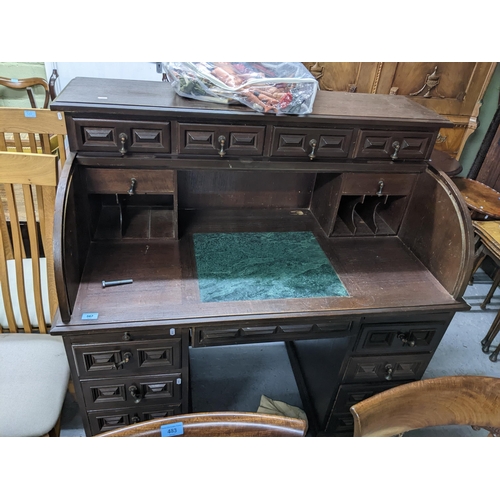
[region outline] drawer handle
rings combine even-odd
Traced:
[[[382,179],[378,184],[379,188],[376,194],[379,197],[383,195],[382,190],[383,192],[384,182]]]
[[[117,369],[124,364],[129,362],[132,357],[132,354],[129,352],[125,352],[122,357],[122,361],[119,362],[114,364],[114,367]]]
[[[224,152],[224,147],[226,140],[225,136],[221,135],[218,139],[220,146],[219,156],[224,157],[226,154],[225,150]]]
[[[317,141],[315,139],[311,139],[313,140],[310,140],[309,144],[312,148],[311,153],[307,156],[309,156],[310,160],[312,160],[316,157],[315,154],[315,150],[317,145]]]
[[[125,145],[128,138],[128,136],[124,133],[120,133],[119,135],[119,139],[121,143],[121,147],[119,151],[122,155],[125,155],[127,152]]]
[[[127,194],[131,196],[135,194],[135,190],[137,181],[136,178],[131,178],[131,182],[130,187]]]
[[[400,147],[400,143],[397,141],[396,141],[392,143],[392,145],[394,148],[395,149],[393,154],[391,155],[391,159],[394,160],[398,159],[398,154]]]
[[[386,375],[385,374],[385,379],[389,381],[392,380],[393,372],[393,367],[391,364],[387,364],[384,368]]]
[[[130,396],[131,395],[134,401],[134,403],[139,404],[142,399],[142,395],[137,387],[138,386],[133,385],[129,387]]]
[[[410,340],[411,333],[400,333],[399,332],[398,337],[401,341],[403,345],[406,345],[410,347],[414,347],[415,345],[415,341],[414,339]]]
[[[131,423],[134,424],[138,423],[140,422],[140,418],[136,415],[131,418]]]

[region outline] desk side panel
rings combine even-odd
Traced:
[[[400,239],[429,270],[438,280],[453,298],[457,299],[463,295],[471,273],[473,261],[473,228],[469,212],[459,192],[447,175],[430,167],[420,175],[418,180],[399,233]]]

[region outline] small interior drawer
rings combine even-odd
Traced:
[[[349,195],[408,195],[410,192],[416,177],[416,174],[383,174],[348,173],[343,175],[342,193]]]
[[[87,186],[89,193],[104,194],[171,194],[175,192],[176,188],[176,174],[174,170],[128,169],[94,168],[87,168],[86,172]]]

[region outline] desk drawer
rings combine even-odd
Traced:
[[[356,347],[356,351],[362,353],[401,352],[407,353],[418,352],[426,352],[434,351],[444,334],[449,323],[448,317],[439,322],[399,323],[394,323],[373,325],[367,324],[362,325],[360,339]]]
[[[350,358],[344,375],[343,382],[347,383],[370,382],[400,380],[417,380],[421,378],[432,356],[431,354],[409,355],[399,354],[401,355],[372,356],[366,357],[354,357]]]
[[[148,407],[143,409],[137,408],[125,408],[116,410],[90,411],[87,414],[92,435],[94,435],[111,430],[136,423],[180,414],[185,412],[179,403],[173,405],[164,405]]]
[[[204,155],[217,156],[223,158],[227,157],[254,155],[262,155],[264,142],[265,126],[221,125],[209,124],[187,124],[179,123],[180,148],[179,153],[184,154]]]
[[[131,122],[119,120],[79,119],[73,119],[75,130],[77,149],[81,151],[85,151],[131,152],[144,152],[169,153],[171,148],[170,135],[170,122],[159,122],[137,121]]]
[[[279,127],[274,127],[271,156],[282,157],[294,157],[308,160],[316,158],[345,158],[348,156],[352,140],[353,131],[349,129],[331,129],[309,128]]]
[[[153,373],[178,370],[182,367],[182,345],[181,338],[169,340],[152,340],[141,342],[126,342],[87,344],[73,344],[72,349],[78,372],[79,377],[83,379],[107,376],[117,376],[134,374]]]
[[[130,194],[130,189],[135,194],[173,194],[176,190],[176,173],[172,170],[125,169],[97,168],[86,168],[86,174],[87,188],[89,193],[105,194]]]
[[[182,385],[183,379],[180,372],[162,375],[135,377],[131,376],[126,379],[121,378],[88,380],[81,383],[86,409],[117,408],[137,405],[138,409],[146,405],[169,404],[180,402],[182,395]]]
[[[343,175],[342,194],[349,195],[376,195],[380,193],[382,195],[408,195],[411,191],[414,182],[416,178],[416,174],[388,174],[351,173]]]
[[[406,131],[387,131],[361,130],[354,153],[354,158],[379,159],[387,159],[396,161],[399,159],[410,159],[423,160],[429,158],[434,142],[435,134],[430,132]]]
[[[198,327],[194,328],[193,346],[196,347],[217,345],[240,344],[258,342],[279,341],[309,339],[329,337],[339,337],[352,335],[353,322],[349,320],[315,323],[268,325],[247,325],[241,324],[216,327]]]

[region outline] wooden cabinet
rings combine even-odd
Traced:
[[[436,148],[445,151],[458,159],[467,140],[477,127],[477,119],[482,99],[497,63],[477,62],[396,62],[362,63],[306,62],[305,65],[318,80],[321,89],[332,91],[383,94],[403,95],[449,119],[455,127],[440,130],[436,142]]]
[[[428,164],[439,131],[452,123],[403,96],[318,92],[313,112],[306,116],[264,115],[243,107],[218,105],[179,98],[166,83],[79,79],[73,80],[51,106],[65,112],[72,152],[63,170],[58,190],[54,235],[55,269],[59,308],[50,333],[63,336],[82,417],[88,436],[141,420],[190,411],[189,349],[216,349],[226,345],[285,342],[313,433],[335,435],[351,432],[349,404],[392,386],[421,378],[455,312],[469,308],[462,299],[472,265],[473,231],[467,208],[451,180]],[[132,279],[128,285],[103,288],[102,281]],[[96,96],[109,97],[105,105]]]

